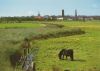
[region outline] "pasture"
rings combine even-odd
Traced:
[[[11,28],[36,28],[42,26],[46,26],[43,24],[41,24],[37,22],[35,23],[0,23],[0,28],[4,29]]]
[[[35,56],[36,67],[37,71],[53,71],[52,69],[53,67],[57,67],[60,71],[64,71],[64,70],[68,69],[72,71],[100,71],[100,21],[89,21],[85,22],[77,21],[64,21],[60,22],[56,21],[57,22],[46,22],[47,23],[51,23],[62,24],[65,26],[64,29],[79,28],[80,28],[86,32],[86,33],[81,35],[65,36],[57,38],[51,38],[44,40],[33,40],[32,43],[31,54],[32,52]],[[20,25],[20,23],[13,24],[0,24],[0,70],[7,71],[13,71],[13,70],[10,65],[9,58],[9,54],[22,47],[20,45],[25,37],[31,37],[35,35],[49,33],[47,32],[52,32],[60,30],[59,28],[51,27],[47,27],[43,24],[44,22],[42,22],[38,24],[37,23],[31,24],[33,23],[24,23]],[[59,60],[58,55],[59,51],[64,48],[70,48],[74,50],[74,56],[75,60],[74,61],[66,60]],[[21,67],[19,67],[18,66],[17,71],[21,71]],[[16,27],[17,25],[17,29]],[[37,53],[36,51],[37,49]]]

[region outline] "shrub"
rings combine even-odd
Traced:
[[[38,35],[33,37],[33,39],[37,40],[42,39],[55,38],[61,37],[68,36],[76,35],[85,34],[85,31],[84,31],[79,28],[74,28],[76,29],[69,29],[71,30],[65,29],[60,29],[53,32],[49,32],[44,34],[45,33],[42,33]]]

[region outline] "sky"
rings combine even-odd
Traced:
[[[100,0],[0,0],[0,16],[26,16],[37,15],[39,12],[42,16],[45,15],[61,15],[61,10],[64,9],[65,13],[65,15],[74,15],[75,8],[76,10],[77,8],[78,15],[89,15],[87,16],[99,15],[100,17]]]

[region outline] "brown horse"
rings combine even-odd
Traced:
[[[70,57],[71,61],[75,60],[74,59],[73,53],[74,55],[73,49],[63,49],[59,52],[58,57],[59,55],[59,59],[64,59],[64,55],[65,56],[67,57],[65,58]]]

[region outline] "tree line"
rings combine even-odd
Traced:
[[[16,16],[14,17],[0,17],[0,23],[19,23],[32,21],[46,21],[44,20],[50,21],[51,19],[49,18],[39,17],[41,18],[34,16],[23,16],[19,17],[18,15],[18,17]],[[52,20],[56,20],[54,19],[52,19]]]
[[[23,16],[21,17],[1,17],[0,19],[0,23],[4,23],[3,22],[7,23],[12,22],[21,23],[23,21],[34,21],[35,20],[34,16]]]
[[[16,17],[18,16],[14,17],[0,17],[0,23],[20,23],[24,22],[28,21],[26,22],[31,21],[46,21],[44,20],[48,21],[57,20],[56,18],[59,16],[53,16],[49,16],[49,18],[43,18],[45,17],[37,18],[35,17],[37,16],[24,16],[18,17],[20,16]],[[95,20],[100,20],[100,16],[89,16],[87,17],[92,17],[94,21]],[[65,16],[66,21],[67,20],[67,16]],[[53,18],[51,19],[50,17],[51,17]]]

